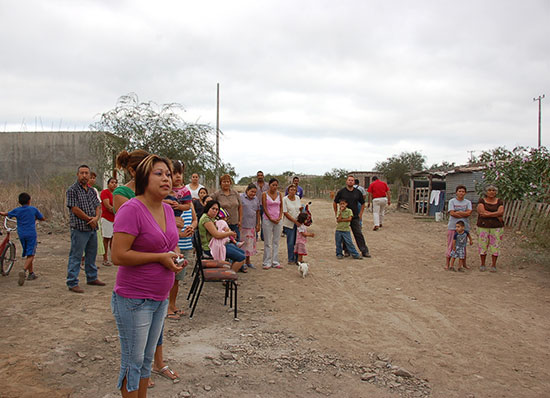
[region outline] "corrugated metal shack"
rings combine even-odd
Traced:
[[[482,183],[484,174],[486,167],[485,165],[477,165],[475,166],[463,166],[447,172],[446,179],[446,193],[447,201],[453,197],[457,186],[459,185],[463,185],[467,187],[466,199],[470,200],[474,206],[477,204],[480,196],[476,192],[476,184]]]
[[[446,212],[448,201],[454,196],[457,185],[464,185],[467,189],[466,198],[470,200],[475,207],[480,197],[476,192],[476,185],[482,182],[486,165],[473,165],[471,166],[459,166],[452,170],[443,171],[433,170],[427,170],[414,172],[410,173],[409,199],[408,210],[416,216],[425,217],[432,217],[438,212]]]

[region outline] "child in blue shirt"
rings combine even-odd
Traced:
[[[0,215],[17,219],[17,230],[19,239],[23,248],[22,256],[27,257],[24,266],[24,270],[19,273],[19,278],[18,283],[20,286],[24,284],[25,279],[29,280],[33,280],[38,277],[34,272],[33,264],[37,243],[36,220],[45,221],[44,217],[36,207],[30,206],[31,198],[28,193],[20,193],[18,200],[21,206],[14,209],[8,212],[0,212]],[[28,276],[25,274],[29,272]]]

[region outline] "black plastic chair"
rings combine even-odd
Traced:
[[[193,271],[194,275],[193,281],[187,299],[190,300],[189,307],[191,308],[190,319],[192,319],[203,287],[205,282],[225,282],[225,292],[224,305],[227,305],[228,297],[230,302],[230,308],[234,308],[234,318],[237,319],[237,299],[238,287],[237,283],[238,277],[237,273],[228,266],[215,260],[203,258],[203,253],[200,241],[200,236],[197,230],[193,237],[193,243],[196,253],[196,259],[195,266]]]

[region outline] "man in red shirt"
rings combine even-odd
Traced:
[[[372,179],[374,181],[369,185],[368,190],[369,196],[369,207],[372,200],[373,208],[373,216],[374,226],[373,230],[375,231],[382,227],[383,220],[385,208],[391,204],[391,196],[390,191],[388,185],[384,182],[378,179],[375,175]]]

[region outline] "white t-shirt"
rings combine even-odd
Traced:
[[[283,213],[288,212],[295,220],[300,212],[301,202],[299,197],[295,194],[295,198],[292,202],[286,195],[283,199]],[[287,218],[288,217],[283,216],[283,227],[293,228],[295,224]]]
[[[463,212],[468,210],[472,210],[472,204],[470,200],[464,199],[460,202],[456,197],[449,200],[448,207],[449,213],[451,210]],[[449,215],[448,230],[455,230],[457,221],[462,220],[465,224],[465,230],[470,231],[469,221],[468,218],[456,218]]]
[[[204,188],[204,186],[200,184],[198,186],[196,190],[193,190],[190,185],[191,184],[187,184],[186,186],[189,190],[193,199],[199,199],[199,197],[198,193],[201,188]]]

